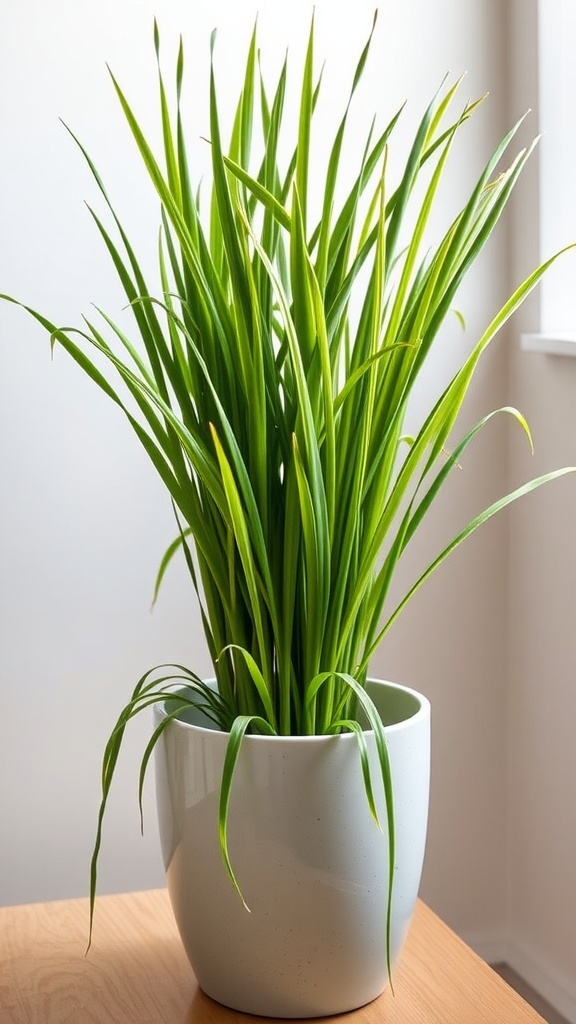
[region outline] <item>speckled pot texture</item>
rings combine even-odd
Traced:
[[[368,810],[356,738],[351,734],[329,737],[245,737],[234,777],[229,816],[229,847],[232,864],[250,912],[246,910],[232,886],[221,857],[218,836],[219,789],[227,735],[216,730],[199,713],[186,713],[184,721],[175,720],[165,729],[155,751],[159,824],[169,892],[182,940],[200,986],[207,995],[232,1008],[254,1014],[279,1017],[313,1017],[345,1012],[372,1001],[387,985],[386,917],[388,882],[388,841],[383,791],[375,793],[385,834],[380,832]],[[392,912],[391,959],[395,964],[408,930],[420,882],[428,814],[430,707],[425,697],[397,684],[372,680],[367,686],[385,722],[394,793],[396,850]],[[367,732],[370,755],[377,774],[373,735]],[[165,712],[161,704],[154,710],[158,724]]]

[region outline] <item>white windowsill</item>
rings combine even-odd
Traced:
[[[521,335],[521,346],[522,350],[529,352],[545,353],[550,355],[576,357],[576,332],[550,332],[546,333],[529,333]]]

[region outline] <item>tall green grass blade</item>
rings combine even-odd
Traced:
[[[314,15],[313,15],[309,32],[302,84],[300,95],[300,105],[296,162],[295,181],[300,200],[302,221],[304,229],[306,232],[308,203],[308,184],[311,132],[311,124],[314,105],[313,69],[314,53]]]
[[[517,488],[492,504],[470,522],[443,550],[421,575],[409,590],[388,619],[369,649],[365,653],[362,663],[358,669],[359,673],[365,668],[374,652],[402,611],[417,591],[435,570],[459,545],[488,520],[501,511],[508,505],[543,485],[569,473],[576,472],[576,467],[565,467],[532,480]]]

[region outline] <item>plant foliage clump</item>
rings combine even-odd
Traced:
[[[387,158],[401,110],[381,130],[372,125],[361,149],[347,150],[347,128],[372,42],[373,28],[351,77],[349,96],[321,171],[309,158],[321,85],[314,72],[314,31],[310,31],[299,92],[297,126],[284,117],[288,81],[286,61],[272,87],[262,79],[254,31],[228,145],[222,135],[213,62],[210,77],[211,194],[204,210],[194,180],[181,104],[184,93],[184,48],[179,45],[173,104],[161,70],[159,34],[155,28],[163,152],[155,156],[119,83],[111,77],[126,121],[160,202],[159,286],[150,290],[135,252],[89,155],[81,148],[106,203],[112,228],[90,211],[132,308],[138,341],[132,340],[106,313],[80,330],[63,330],[31,311],[92,379],[123,410],[171,496],[180,530],[162,561],[157,585],[175,552],[183,551],[199,602],[218,687],[210,690],[191,670],[175,666],[145,674],[119,719],[105,751],[102,806],[93,869],[93,891],[102,817],[125,726],[133,715],[187,683],[188,700],[198,701],[231,737],[222,793],[221,818],[224,824],[235,757],[245,731],[308,735],[348,729],[356,731],[364,766],[367,756],[357,718],[361,706],[376,734],[388,801],[389,835],[393,844],[392,799],[381,723],[363,688],[370,657],[414,592],[457,545],[502,507],[556,474],[532,481],[485,509],[449,543],[392,610],[385,608],[396,567],[451,471],[494,412],[483,418],[448,452],[449,438],[477,364],[488,344],[544,273],[545,265],[534,271],[494,317],[436,401],[414,437],[406,436],[404,421],[411,394],[463,280],[491,236],[530,153],[522,150],[502,173],[501,163],[518,126],[509,132],[482,169],[464,205],[435,246],[428,249],[427,230],[454,141],[480,101],[456,108],[458,84],[444,84],[425,110],[396,180],[390,180]],[[521,413],[509,407],[496,412],[512,416],[529,432]],[[321,202],[314,216],[311,193],[320,181]],[[158,732],[144,754],[143,774]]]

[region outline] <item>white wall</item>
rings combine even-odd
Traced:
[[[4,486],[0,538],[0,904],[86,893],[88,860],[97,806],[99,759],[112,720],[141,672],[158,661],[183,660],[202,673],[208,666],[193,601],[182,570],[173,570],[158,609],[148,612],[157,561],[174,532],[168,503],[126,425],[60,352],[51,364],[46,337],[17,309],[0,307],[0,477]],[[225,1],[190,4],[176,0],[90,0],[84,4],[23,0],[4,11],[0,47],[0,290],[23,297],[61,323],[75,323],[94,300],[114,314],[122,300],[81,200],[95,194],[82,161],[56,119],[60,114],[85,140],[139,240],[153,261],[157,217],[113,101],[103,62],[108,59],[140,111],[149,105],[155,82],[150,20],[157,12],[171,48],[180,28],[186,36],[189,66],[205,73],[208,31],[220,23],[221,67],[230,73],[239,37],[246,39],[257,8],[263,38],[281,53],[284,39],[303,35],[311,4]],[[374,662],[375,672],[421,687],[434,704],[434,756],[430,833],[422,895],[459,930],[500,935],[505,920],[504,773],[505,688],[506,520],[486,526],[420,594]],[[466,131],[466,147],[457,148],[450,196],[475,174],[506,126],[499,0],[411,0],[382,4],[372,102],[387,113],[409,96],[408,122],[417,115],[447,70],[468,72],[462,99],[491,90],[491,98]],[[101,876],[103,892],[160,885],[162,876],[149,797],[149,829],[143,842],[137,837],[136,764],[146,726],[140,723],[128,748],[106,830]],[[506,465],[503,427],[496,426],[477,446],[410,558],[413,572],[470,516],[504,489]],[[469,329],[464,338],[455,324],[447,330],[431,379],[445,376],[457,353],[473,342],[503,298],[507,283],[505,234],[501,233],[461,298]],[[371,21],[373,0],[338,5],[316,0],[319,53],[328,52],[338,73],[349,47],[356,55]],[[467,422],[506,400],[502,341],[484,364],[465,416]],[[206,131],[202,114],[193,131]]]
[[[509,960],[571,1020],[576,1020],[576,802],[573,789],[576,776],[576,535],[576,478],[569,477],[515,509],[510,519],[509,660],[509,816],[508,887],[510,896],[508,950]],[[537,441],[534,459],[514,444],[510,448],[510,471],[516,478],[530,472],[543,472],[555,465],[576,465],[576,359],[521,352],[517,340],[520,332],[539,330],[539,302],[533,301],[516,320],[509,371],[512,398],[526,413]],[[510,7],[511,101],[513,117],[528,106],[537,107],[536,48],[536,0],[516,0]],[[518,196],[512,254],[514,268],[521,274],[538,258],[539,235],[522,212],[536,208],[539,180],[537,162]],[[565,130],[573,134],[573,126],[566,122]]]

